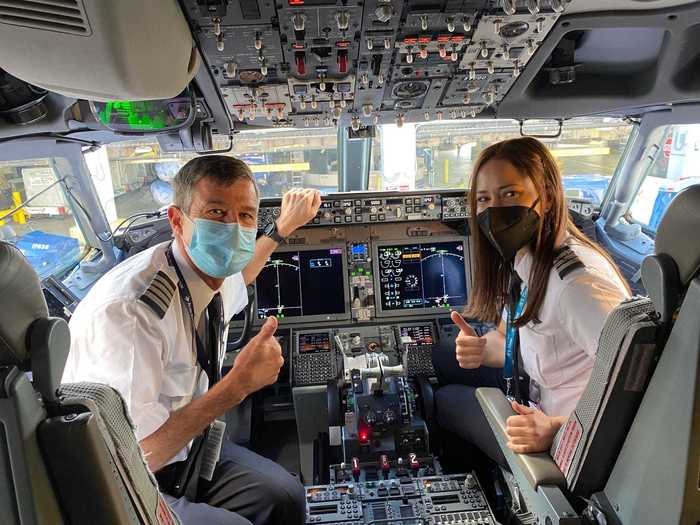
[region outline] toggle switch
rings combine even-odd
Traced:
[[[357,457],[353,457],[351,461],[351,469],[352,475],[355,481],[355,482],[359,482],[361,469],[360,468],[359,460]]]
[[[540,11],[540,4],[539,0],[527,0],[527,7],[529,11],[532,15],[537,15]]]
[[[480,44],[480,54],[482,58],[488,58],[489,54],[488,46],[486,41],[482,41]]]
[[[305,31],[305,26],[306,16],[302,13],[297,13],[292,17],[292,21],[294,28],[295,32],[300,32]]]
[[[345,11],[342,11],[337,13],[335,17],[337,23],[338,29],[342,31],[346,31],[349,27],[350,17],[349,13]]]
[[[225,76],[228,78],[235,78],[237,73],[237,64],[234,62],[227,62],[225,65]]]

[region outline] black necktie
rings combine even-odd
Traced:
[[[223,302],[220,293],[217,292],[213,297],[207,308],[208,321],[207,326],[211,360],[210,367],[211,372],[210,377],[210,386],[220,380],[221,374],[220,363],[224,320],[223,311]]]
[[[219,364],[223,316],[223,305],[220,293],[217,292],[212,299],[203,313],[202,332],[197,338],[197,360],[201,368],[208,375],[210,387],[220,379],[220,371]]]

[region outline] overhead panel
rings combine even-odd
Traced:
[[[240,125],[291,127],[346,126],[355,129],[376,124],[414,122],[447,118],[456,119],[495,115],[498,105],[563,11],[564,2],[548,0],[472,0],[422,1],[382,0],[350,1],[316,0],[188,0],[183,3],[202,53],[234,119]]]

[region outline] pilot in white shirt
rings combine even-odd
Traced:
[[[451,312],[452,320],[460,331],[455,341],[446,341],[433,354],[433,361],[442,387],[435,393],[438,424],[479,448],[498,463],[505,464],[505,459],[474,395],[477,387],[500,387],[508,395],[530,400],[525,404],[511,402],[516,415],[507,419],[508,446],[516,453],[548,451],[556,433],[574,409],[590,377],[601,331],[610,312],[629,295],[629,290],[614,263],[600,247],[586,238],[575,226],[569,216],[560,173],[555,160],[543,144],[533,138],[526,137],[496,143],[482,151],[474,166],[469,194],[474,274],[466,316],[484,322],[497,324],[497,328],[480,337],[458,312]],[[518,370],[530,376],[529,384],[518,384]]]
[[[203,373],[191,344],[192,333],[185,306],[178,292],[176,270],[167,261],[166,250],[172,246],[174,258],[186,281],[193,302],[196,327],[200,325],[200,318],[215,293],[189,265],[178,244],[167,241],[129,258],[102,277],[78,307],[70,321],[72,336],[71,348],[63,378],[64,382],[88,381],[109,384],[122,394],[134,423],[137,440],[141,440],[150,435],[165,423],[172,412],[184,406],[207,391],[209,383],[208,375]],[[225,319],[230,319],[247,305],[247,293],[242,273],[237,273],[225,279],[219,291],[222,297]],[[188,451],[184,448],[165,464],[185,459]]]
[[[134,256],[112,269],[93,286],[76,310],[70,322],[72,343],[63,382],[91,381],[108,384],[119,391],[127,403],[139,443],[165,497],[185,525],[215,523],[250,524],[304,523],[305,491],[297,479],[275,463],[225,439],[212,476],[186,475],[192,465],[202,465],[194,459],[203,456],[199,443],[209,444],[201,432],[252,393],[276,381],[283,360],[279,344],[274,337],[277,321],[269,317],[260,330],[237,355],[232,370],[220,377],[229,320],[247,305],[246,283],[252,283],[279,242],[313,218],[320,205],[320,194],[314,190],[292,190],[283,197],[280,216],[256,242],[259,193],[252,172],[242,161],[226,156],[210,155],[190,160],[175,177],[175,203],[167,210],[174,238]]]
[[[523,369],[531,379],[530,398],[547,415],[568,417],[573,411],[586,386],[592,370],[600,333],[607,317],[612,310],[629,296],[625,284],[606,258],[597,251],[569,236],[558,250],[550,276],[544,301],[537,317],[519,329]],[[515,257],[515,270],[523,281],[522,286],[528,286],[533,256],[529,251],[523,251]]]

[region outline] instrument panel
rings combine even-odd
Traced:
[[[447,190],[439,192],[426,191],[405,193],[371,193],[367,192],[342,194],[333,194],[323,199],[321,206],[315,218],[306,226],[332,226],[336,225],[389,223],[422,221],[461,220],[468,218],[467,196],[463,190]],[[259,229],[280,215],[280,206],[271,199],[262,204],[259,213]]]
[[[322,524],[331,523],[359,525],[380,523],[417,525],[430,524],[497,525],[496,520],[474,473],[424,477],[413,477],[408,469],[404,469],[405,473],[402,477],[376,481],[365,481],[354,483],[341,483],[323,486],[306,487],[306,524]]]

